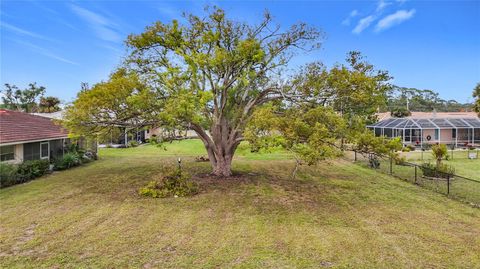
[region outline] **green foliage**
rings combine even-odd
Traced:
[[[54,163],[54,169],[57,170],[63,170],[76,166],[80,165],[82,162],[82,158],[78,152],[73,151],[64,154],[63,157],[58,158]]]
[[[387,139],[383,137],[376,137],[373,132],[368,131],[363,133],[356,133],[354,139],[355,143],[353,146],[353,150],[363,153],[382,155],[388,155],[395,154],[393,153],[402,149],[402,144],[400,138]]]
[[[183,172],[179,168],[171,170],[167,170],[159,181],[151,181],[144,187],[139,190],[139,194],[155,198],[176,197],[182,197],[194,195],[198,192],[198,184],[191,180],[191,176],[187,173]]]
[[[411,111],[407,110],[406,108],[400,107],[401,108],[397,108],[391,111],[391,116],[394,117],[398,118],[402,118],[406,117],[411,116]]]
[[[2,163],[0,163],[0,188],[2,188],[10,186],[19,183],[19,177],[17,173],[17,166],[12,164]]]
[[[437,165],[429,163],[423,163],[420,167],[423,173],[423,175],[428,177],[445,178],[452,177],[455,173],[455,167],[451,166],[452,165],[443,164]]]
[[[393,158],[396,165],[403,165],[405,164],[407,160],[406,161],[406,156],[395,155]]]
[[[440,166],[442,160],[447,158],[448,154],[448,149],[446,145],[444,144],[435,144],[437,145],[433,145],[431,149],[432,149],[432,155],[436,161],[437,162],[437,166]]]
[[[150,92],[148,88],[141,82],[136,74],[127,72],[125,69],[120,69],[111,75],[109,81],[96,84],[90,89],[86,89],[80,92],[71,106],[67,107],[65,114],[65,120],[62,122],[65,126],[71,132],[72,136],[87,135],[91,135],[97,133],[107,136],[113,128],[120,126],[128,126],[127,121],[135,119],[143,111],[160,110],[155,100],[158,96]],[[109,120],[113,115],[104,111],[114,111],[118,119]]]
[[[272,148],[280,146],[295,154],[299,158],[311,164],[323,159],[341,155],[341,151],[337,143],[341,133],[345,132],[345,123],[343,119],[330,108],[318,107],[312,109],[308,108],[303,109],[298,107],[285,110],[280,114],[276,113],[277,109],[274,105],[270,105],[257,110],[254,114],[250,122],[245,131],[244,136],[251,146],[254,151],[264,148]]]
[[[439,94],[431,90],[422,90],[414,88],[409,88],[394,86],[389,93],[387,110],[392,112],[400,110],[405,111],[417,111],[430,112],[434,110],[442,112],[447,112],[464,111],[471,108],[471,104],[467,103],[462,104],[454,100],[445,100],[440,98]]]
[[[49,168],[50,164],[48,160],[29,160],[19,164],[12,164],[0,163],[0,187],[6,187],[17,184],[29,181],[38,177],[44,175],[49,172]]]
[[[41,86],[37,86],[36,83],[30,83],[28,88],[21,90],[15,85],[5,84],[5,90],[3,91],[2,102],[6,108],[13,110],[24,111],[29,113],[32,112],[36,112],[38,108],[37,102],[39,97],[43,96],[45,92],[45,87]]]
[[[375,113],[379,107],[385,106],[387,94],[391,89],[389,82],[391,78],[387,71],[379,70],[375,70],[374,66],[365,60],[359,51],[353,51],[348,53],[346,60],[347,64],[336,65],[329,70],[321,63],[317,62],[309,64],[302,68],[293,79],[292,85],[295,90],[300,93],[300,98],[316,105],[333,107],[331,108],[347,119],[360,118],[364,121],[369,122],[374,121]]]
[[[50,164],[48,160],[28,160],[18,165],[17,174],[21,177],[23,181],[27,181],[41,176],[45,174],[49,171],[49,166]]]
[[[177,129],[191,128],[197,133],[204,143],[216,174],[231,175],[230,164],[237,146],[243,139],[243,131],[255,109],[271,101],[283,98],[283,92],[286,88],[279,78],[292,55],[297,49],[310,50],[318,48],[321,34],[318,30],[301,23],[285,28],[275,26],[270,15],[267,11],[259,24],[242,23],[227,17],[223,9],[214,7],[206,10],[207,16],[185,15],[185,20],[180,21],[174,20],[170,23],[156,22],[146,28],[143,33],[130,35],[126,41],[131,53],[125,63],[126,69],[120,70],[111,77],[109,81],[100,83],[89,89],[82,91],[67,114],[67,127],[79,134],[100,131],[108,126],[159,126]]]
[[[135,147],[139,146],[139,142],[135,140],[132,140],[128,142],[127,147]]]
[[[47,96],[49,97],[40,97],[39,106],[39,112],[50,113],[58,111],[61,109],[59,105],[60,105],[60,101],[61,102],[59,98],[51,96]]]

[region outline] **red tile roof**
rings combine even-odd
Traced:
[[[0,109],[0,144],[3,144],[17,142],[23,142],[43,140],[47,140],[57,138],[63,138],[67,137],[68,133],[64,128],[54,123],[51,119],[22,112]]]

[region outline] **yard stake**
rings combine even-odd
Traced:
[[[413,166],[415,167],[415,184],[417,184],[417,165]]]
[[[393,174],[393,169],[392,164],[393,166],[393,159],[391,155],[390,157],[390,174]]]
[[[447,177],[447,195],[449,195],[450,189],[450,174],[448,174]]]

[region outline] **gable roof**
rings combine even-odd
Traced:
[[[51,119],[22,112],[0,109],[0,144],[12,144],[15,142],[29,142],[62,138],[66,138],[68,134],[67,130],[54,123]]]

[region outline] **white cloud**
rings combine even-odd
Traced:
[[[358,14],[359,16],[359,12],[356,10],[352,10],[348,16],[349,17],[345,18],[342,22],[342,26],[343,25],[347,26],[350,25],[351,19],[357,16]]]
[[[18,40],[12,40],[14,41],[25,46],[30,48],[31,50],[36,52],[42,55],[59,61],[70,64],[75,65],[79,65],[78,63],[74,62],[62,57],[57,55],[46,49],[30,43]]]
[[[110,20],[101,15],[81,7],[75,5],[71,5],[72,11],[89,24],[99,38],[108,41],[116,42],[120,42],[122,39],[119,33],[115,29],[118,25]]]
[[[385,0],[380,0],[377,4],[376,12],[380,12],[384,9],[389,5],[392,4],[384,1]]]
[[[352,32],[356,34],[359,34],[369,26],[375,19],[376,18],[372,15],[365,17],[361,19],[353,30]]]
[[[21,28],[15,26],[4,22],[0,22],[0,26],[1,26],[7,30],[8,30],[19,35],[32,37],[40,39],[52,41],[52,40],[47,37]]]
[[[385,30],[391,27],[399,24],[407,20],[412,18],[416,12],[415,9],[412,9],[408,11],[406,10],[399,10],[394,13],[387,16],[380,20],[377,24],[374,31],[379,32]]]

